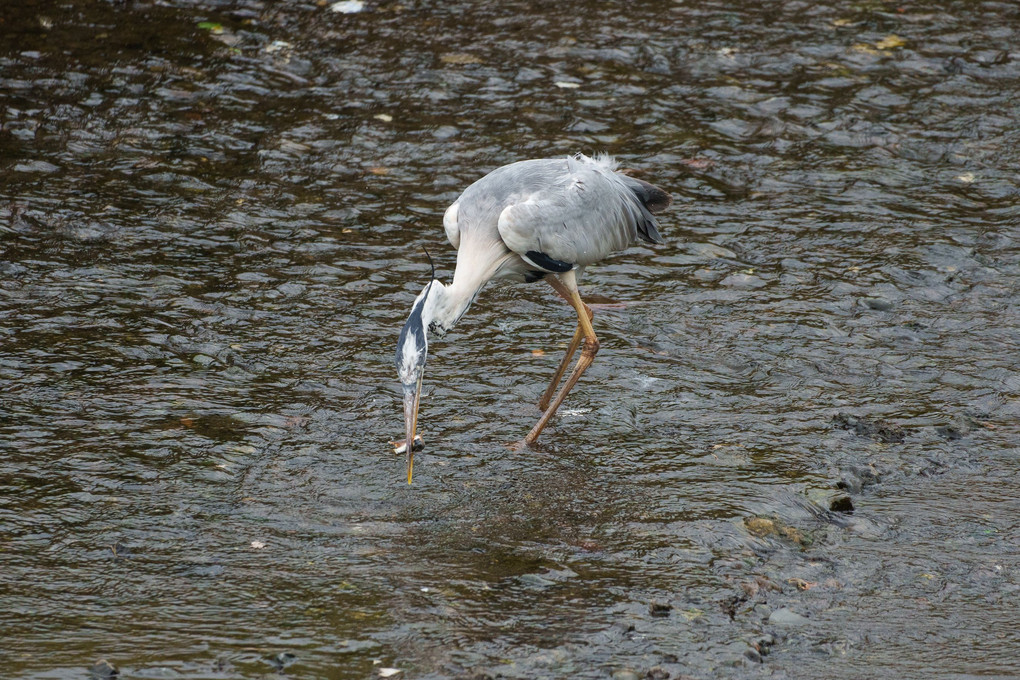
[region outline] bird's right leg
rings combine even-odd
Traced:
[[[546,279],[574,308],[578,316],[578,325],[582,332],[584,344],[580,355],[571,374],[536,424],[524,439],[524,444],[532,446],[574,385],[591,364],[600,346],[599,340],[593,331],[591,310],[580,298],[577,288],[575,273],[571,271],[561,275],[558,281],[553,276]]]
[[[549,385],[539,401],[538,405],[542,412],[546,410],[554,394],[584,337],[584,332],[579,322],[566,352]],[[569,304],[571,301],[566,290],[560,290],[558,280],[557,285],[553,285]],[[590,307],[584,303],[585,309],[589,322],[593,319],[593,313]]]

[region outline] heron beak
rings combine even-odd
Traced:
[[[404,385],[404,392],[403,401],[404,407],[407,474],[407,481],[410,486],[412,482],[414,449],[418,411],[420,399],[422,379],[420,374],[417,382],[414,386]]]

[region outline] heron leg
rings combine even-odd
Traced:
[[[595,333],[591,322],[592,316],[591,310],[581,299],[578,293],[575,274],[571,271],[557,277],[553,276],[546,279],[574,308],[578,316],[578,332],[575,332],[575,339],[580,340],[579,336],[583,336],[583,346],[579,357],[569,377],[536,424],[524,439],[525,444],[530,445],[535,442],[572,388],[591,364],[599,348],[599,341]],[[563,363],[561,370],[573,355],[573,351],[568,351],[568,357]],[[560,377],[559,372],[554,383],[558,383]],[[571,347],[576,350],[573,341]]]
[[[539,409],[546,411],[553,396],[584,337],[583,327],[578,323],[570,344],[550,383],[538,403]],[[553,285],[568,303],[572,303],[568,292],[558,281]],[[593,320],[593,311],[584,303],[584,307],[589,321]],[[553,279],[546,278],[552,284]]]

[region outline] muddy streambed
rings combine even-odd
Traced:
[[[1020,500],[1020,304],[1020,97],[1020,11],[1013,2],[766,2],[532,3],[403,2],[325,3],[82,1],[7,3],[0,14],[0,652],[6,677],[187,677],[377,677],[395,668],[406,678],[1003,678],[1020,676]],[[471,180],[509,160],[604,150],[676,196],[662,223],[665,246],[637,247],[587,272],[582,287],[594,305],[603,350],[533,453],[508,450],[539,417],[535,404],[573,331],[571,312],[544,284],[486,291],[456,331],[432,347],[421,414],[427,445],[411,488],[385,442],[401,435],[400,393],[391,359],[399,326],[428,274],[424,245],[448,280],[455,261],[441,229],[442,211]]]

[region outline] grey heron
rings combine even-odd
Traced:
[[[543,413],[523,442],[532,446],[575,384],[591,364],[600,346],[592,325],[593,311],[581,300],[577,284],[585,268],[636,242],[663,243],[654,214],[665,210],[672,202],[671,196],[654,185],[618,172],[616,162],[606,154],[592,158],[579,154],[571,157],[520,161],[496,169],[470,185],[445,212],[443,223],[447,238],[457,251],[456,269],[450,286],[432,278],[415,300],[397,341],[396,366],[402,385],[408,484],[412,478],[417,419],[429,336],[443,337],[464,315],[486,283],[493,281],[533,282],[545,279],[577,312],[577,326],[566,353],[538,404]],[[583,349],[564,385],[556,391],[578,347]]]

